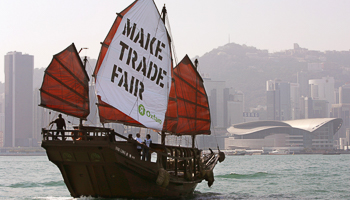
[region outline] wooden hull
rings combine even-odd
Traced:
[[[127,142],[93,141],[43,141],[42,146],[46,150],[49,160],[58,166],[62,174],[64,181],[73,197],[87,196],[98,197],[146,198],[149,197],[178,197],[191,195],[200,181],[204,178],[189,181],[182,178],[171,176],[169,182],[166,187],[158,185],[156,182],[159,172],[159,163],[143,161],[138,157],[138,153],[134,145]]]

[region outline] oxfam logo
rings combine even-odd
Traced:
[[[138,108],[140,115],[144,116],[146,111],[144,106],[141,104],[140,104]]]
[[[138,108],[138,111],[141,116],[144,116],[146,113],[146,116],[152,119],[158,123],[161,124],[162,122],[163,121],[159,119],[154,115],[156,114],[152,114],[148,109],[147,112],[145,108],[141,103]]]

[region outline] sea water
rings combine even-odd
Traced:
[[[214,170],[215,181],[212,187],[208,187],[205,180],[197,186],[193,196],[181,199],[191,199],[195,200],[204,199],[309,199],[350,199],[350,154],[344,154],[340,155],[280,155],[226,156],[226,160],[218,164]],[[48,160],[46,156],[0,156],[0,199],[11,199],[66,200],[76,199],[71,197],[69,192],[63,181],[62,177],[57,167]],[[101,199],[103,198],[82,197],[77,199]]]

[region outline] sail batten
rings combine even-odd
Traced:
[[[84,119],[88,116],[90,111],[89,104],[89,85],[88,87],[89,80],[88,76],[76,49],[74,43],[62,51],[54,56],[51,62],[45,71],[43,82],[40,89],[41,97],[41,101],[40,106],[59,112],[79,118]]]

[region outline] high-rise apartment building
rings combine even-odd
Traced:
[[[346,84],[342,86],[339,89],[339,104],[350,104],[350,84]]]
[[[212,125],[212,128],[222,129],[227,130],[225,129],[234,124],[243,122],[244,99],[244,95],[242,92],[236,91],[232,88],[226,88],[226,81],[215,81],[208,78],[203,78],[205,87],[208,97],[210,109]]]
[[[224,116],[225,122],[224,126],[229,128],[232,124],[236,124],[244,122],[243,116],[244,106],[244,95],[241,91],[236,91],[232,88],[225,88],[224,91]]]
[[[299,90],[300,96],[307,97],[309,96],[309,93],[308,72],[302,71],[297,73],[297,82],[299,85],[300,90],[299,88]]]
[[[347,133],[348,134],[349,134],[350,126],[350,85],[348,84],[342,85],[344,86],[339,87],[339,104],[334,104],[330,105],[332,106],[331,110],[330,117],[338,118],[342,118],[343,122],[342,126],[336,134],[334,139],[345,138]]]
[[[291,101],[290,84],[286,82],[282,82],[281,80],[271,80],[267,81],[267,120],[274,120],[281,121],[290,120],[291,118]]]
[[[203,78],[204,82],[204,84],[208,97],[210,109],[212,125],[212,128],[228,128],[225,126],[224,111],[224,97],[225,81],[214,81],[209,78]]]
[[[32,146],[33,122],[33,78],[34,60],[34,56],[26,54],[22,54],[21,52],[10,52],[5,55],[5,63],[4,67],[5,73],[5,122],[4,147],[15,147],[19,146],[24,147],[28,147]]]
[[[322,79],[313,79],[309,80],[310,90],[310,94],[312,99],[315,100],[324,100],[328,101],[328,106],[327,117],[329,117],[329,113],[331,109],[331,105],[334,104],[335,104],[334,89],[334,84],[335,82],[333,77],[322,77]]]
[[[291,106],[291,119],[293,120],[300,119],[300,107],[299,103],[300,95],[300,85],[297,83],[290,83],[290,88]]]

